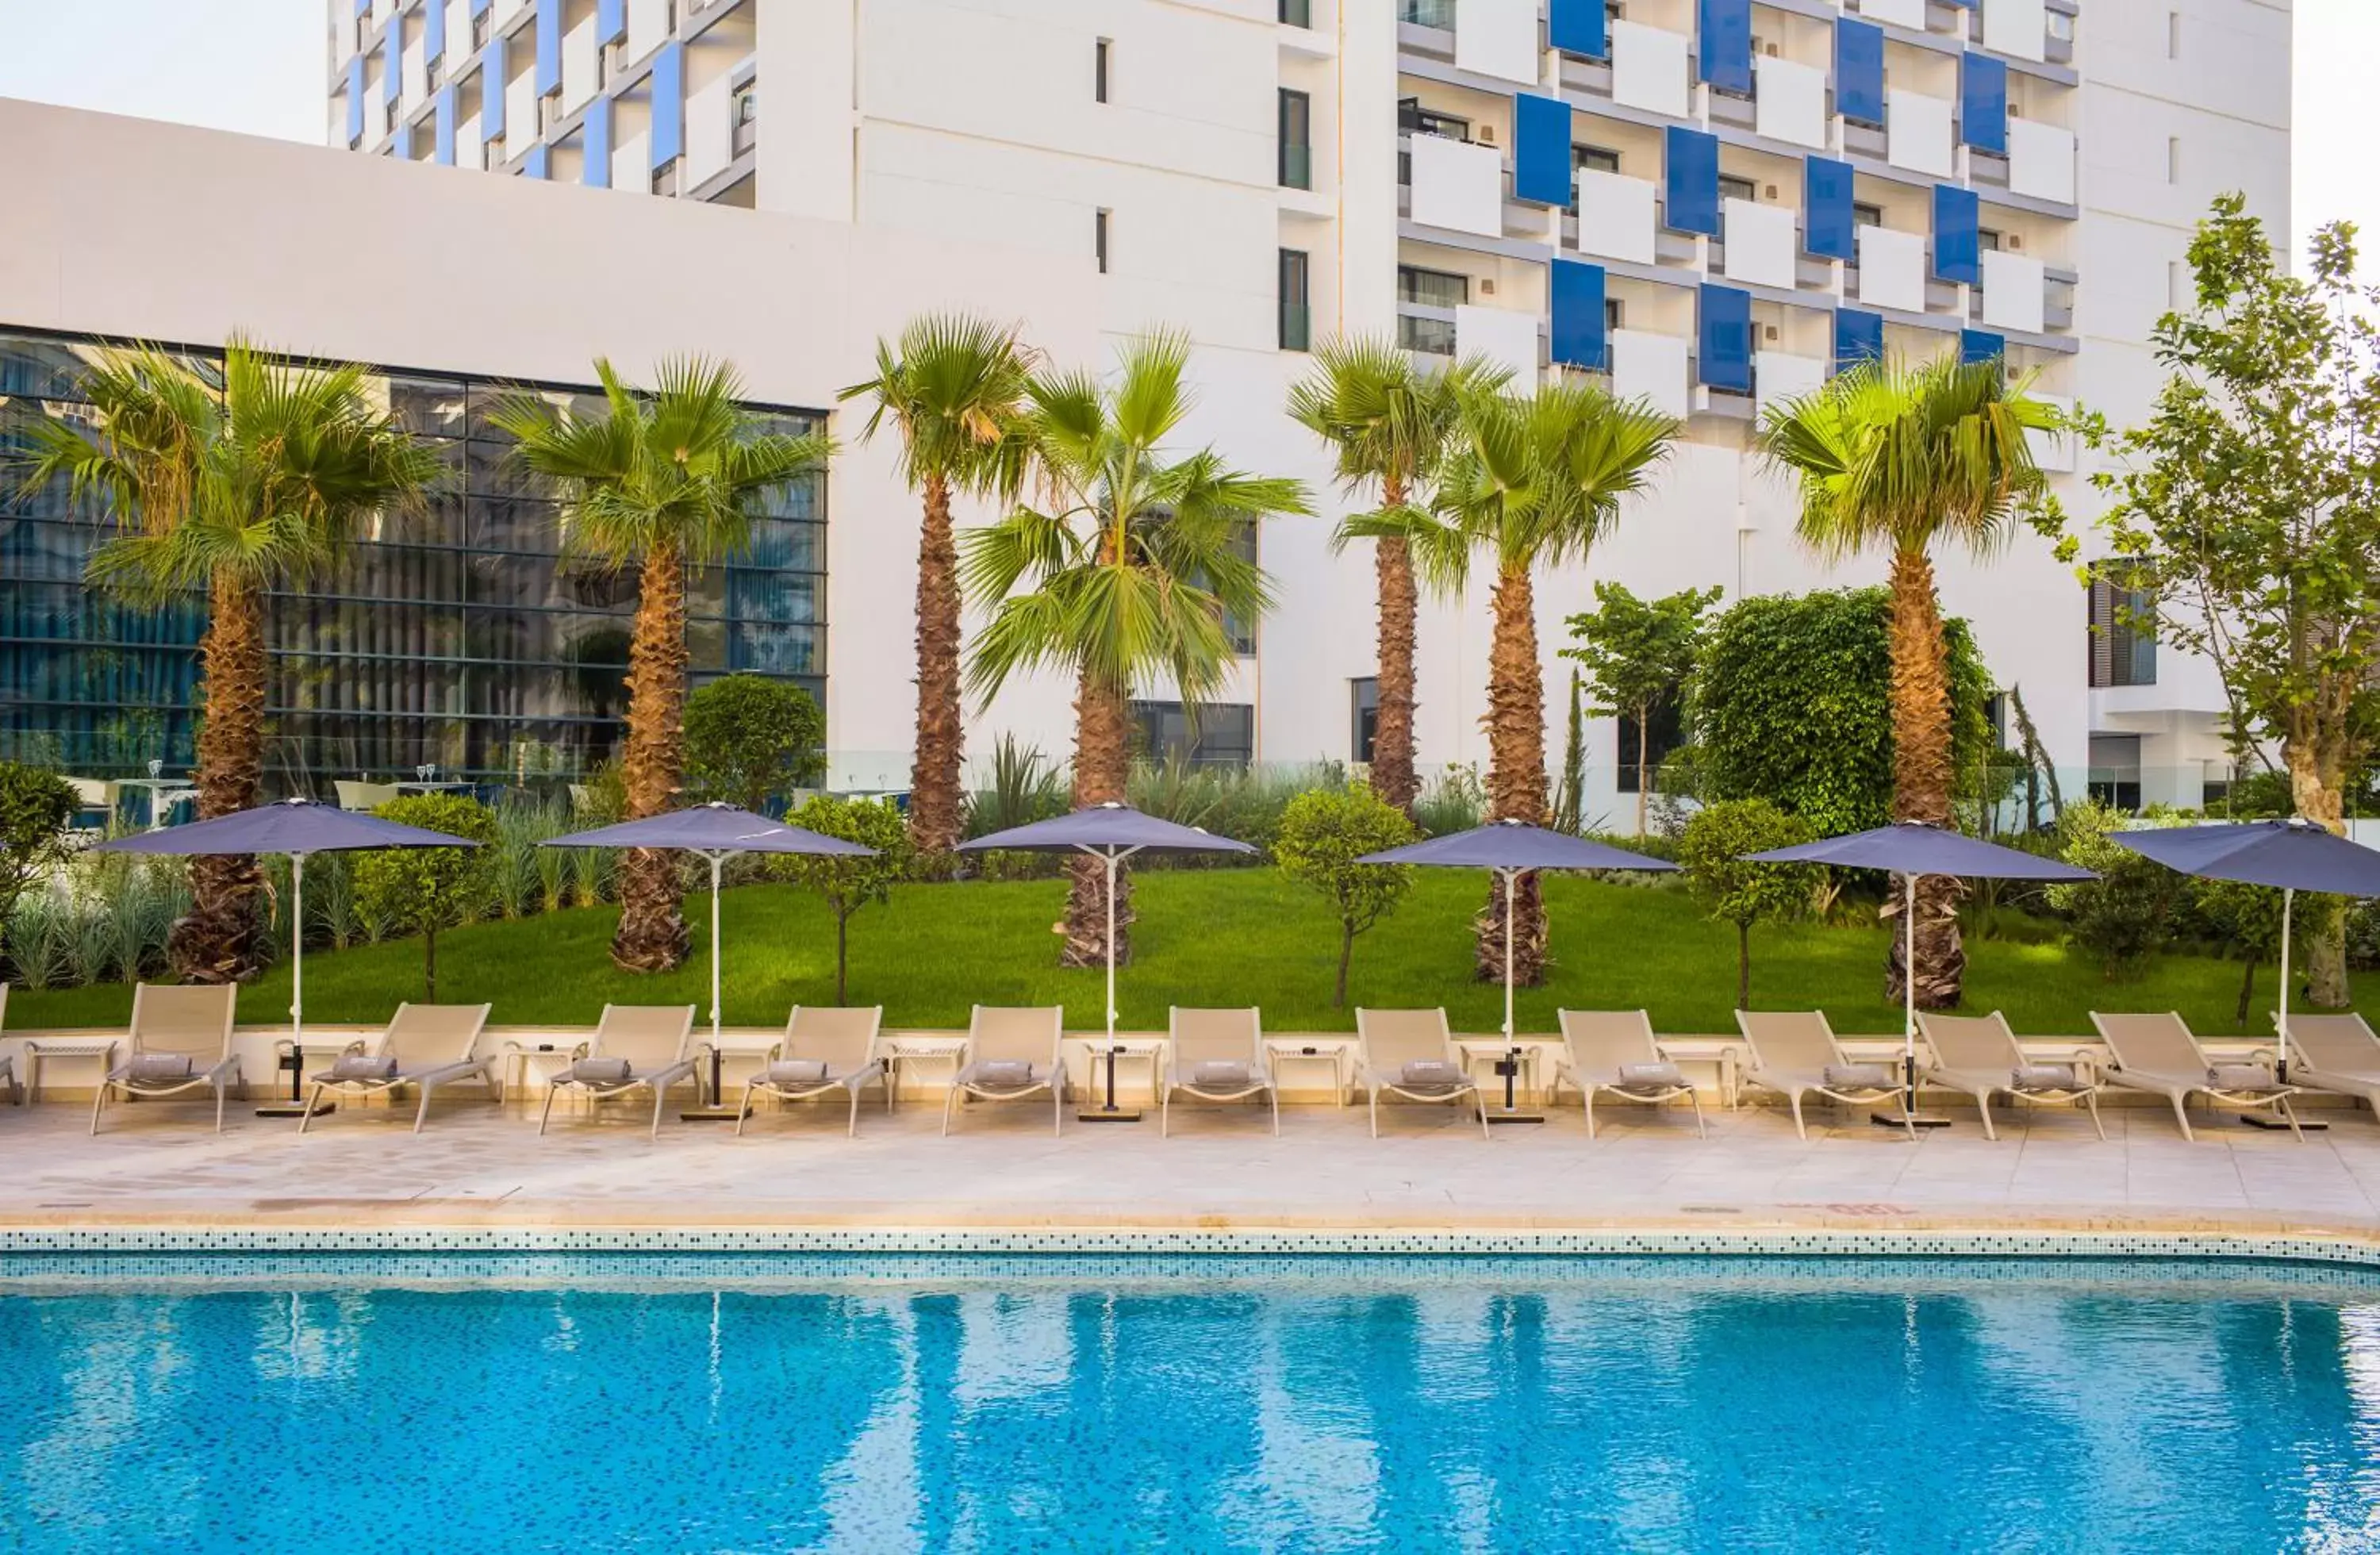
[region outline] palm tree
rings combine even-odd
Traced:
[[[1123,799],[1131,763],[1131,696],[1162,681],[1192,710],[1221,689],[1235,658],[1228,622],[1256,620],[1272,602],[1267,577],[1238,544],[1249,528],[1269,516],[1311,512],[1303,484],[1232,470],[1211,448],[1175,458],[1162,447],[1191,409],[1185,338],[1161,332],[1128,346],[1111,387],[1087,371],[1033,376],[1026,421],[1048,501],[966,536],[962,573],[969,596],[993,612],[972,647],[968,686],[987,700],[1017,671],[1050,667],[1073,674],[1076,684],[1073,802],[1077,806]],[[1061,964],[1096,966],[1107,956],[1104,871],[1087,860],[1074,870]],[[1128,882],[1120,882],[1115,916],[1118,960],[1129,959]]]
[[[1369,517],[1398,514],[1418,501],[1435,475],[1456,427],[1464,392],[1502,388],[1510,373],[1475,358],[1443,373],[1423,373],[1392,339],[1327,340],[1315,350],[1315,370],[1290,394],[1289,413],[1335,450],[1338,478],[1350,495],[1378,489],[1380,505]],[[1409,814],[1417,796],[1414,726],[1417,589],[1408,545],[1400,525],[1373,528],[1377,597],[1377,716],[1369,784],[1384,801]],[[1357,536],[1343,523],[1333,535],[1333,548],[1342,548]]]
[[[442,466],[394,417],[370,404],[359,366],[309,367],[276,360],[236,338],[226,346],[220,392],[188,363],[152,346],[103,354],[81,381],[91,407],[88,431],[57,420],[35,424],[25,470],[29,489],[63,478],[76,504],[95,501],[114,517],[117,532],[91,554],[88,577],[149,602],[204,593],[207,623],[199,648],[204,701],[194,779],[201,819],[229,814],[259,803],[271,667],[266,637],[267,590],[317,578],[371,516],[412,507]],[[263,967],[267,954],[259,908],[264,883],[254,856],[198,856],[191,861],[192,909],[169,932],[168,955],[183,978],[207,983],[247,979]]]
[[[762,431],[757,418],[740,407],[741,383],[732,367],[696,357],[661,362],[650,395],[631,391],[606,359],[594,364],[607,404],[602,415],[577,415],[532,395],[512,395],[491,417],[495,427],[516,439],[515,460],[556,485],[565,502],[561,518],[563,551],[603,565],[638,568],[638,600],[629,643],[627,732],[622,762],[628,820],[665,812],[681,784],[688,655],[685,627],[687,570],[715,564],[748,546],[754,505],[767,489],[819,470],[832,451],[823,434],[794,436]],[[689,949],[674,862],[664,851],[636,849],[625,855],[621,874],[622,916],[611,947],[614,965],[632,971],[667,970],[682,963]]]
[[[1021,430],[1031,358],[1014,328],[960,315],[929,315],[909,322],[895,346],[879,340],[875,378],[843,390],[841,400],[868,397],[874,404],[862,436],[871,440],[889,420],[902,438],[901,478],[922,494],[923,508],[917,584],[917,723],[908,822],[913,847],[923,859],[946,858],[964,837],[961,596],[952,513],[953,495],[962,492],[990,498],[1005,507],[1016,501],[1029,462]]]
[[[1579,382],[1545,384],[1528,397],[1490,392],[1465,392],[1452,447],[1439,471],[1435,512],[1390,514],[1349,521],[1351,533],[1402,532],[1423,580],[1443,592],[1459,592],[1467,581],[1475,551],[1486,553],[1494,565],[1488,711],[1490,819],[1546,824],[1549,818],[1542,672],[1535,617],[1534,570],[1583,559],[1615,523],[1622,498],[1641,489],[1681,430],[1675,420]],[[1523,876],[1512,908],[1515,939],[1512,963],[1515,979],[1534,985],[1542,976],[1546,939],[1536,878]],[[1500,882],[1479,924],[1476,975],[1488,979],[1503,976],[1506,911]]]
[[[1947,651],[1930,551],[1945,540],[1985,556],[2005,541],[2018,515],[2046,489],[2026,434],[2054,426],[2058,413],[2009,382],[2000,362],[1965,364],[1949,356],[1920,365],[1864,363],[1805,396],[1770,407],[1757,438],[1769,461],[1798,478],[1803,502],[1798,532],[1817,550],[1836,559],[1879,545],[1890,553],[1894,819],[1948,825],[1953,819],[1953,755]],[[1915,934],[1917,1005],[1952,1008],[1961,998],[1964,959],[1956,918],[1961,885],[1940,876],[1921,881]],[[1901,935],[1895,934],[1888,961],[1887,995],[1902,999]],[[1885,915],[1896,913],[1902,893],[1895,889]]]

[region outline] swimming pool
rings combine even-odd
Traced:
[[[830,1257],[319,1257],[0,1263],[0,1551],[374,1550],[1709,1549],[2356,1549],[2380,1543],[2380,1280],[2352,1270],[2027,1260],[833,1258]]]

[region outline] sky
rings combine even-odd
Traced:
[[[327,121],[326,10],[322,0],[0,0],[0,94],[313,142],[322,140]],[[2380,139],[2380,96],[2372,90],[2371,61],[2380,55],[2380,0],[2296,0],[2293,214],[2297,242],[2324,220],[2353,220],[2380,247],[2380,179],[2371,176],[2369,147]],[[2380,248],[2366,273],[2380,279]]]

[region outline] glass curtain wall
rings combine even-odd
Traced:
[[[296,792],[338,777],[386,778],[428,764],[477,781],[523,783],[573,777],[613,754],[624,733],[626,659],[637,576],[563,556],[554,493],[512,464],[489,412],[519,385],[491,380],[393,372],[372,377],[370,391],[441,454],[446,470],[421,513],[377,520],[328,577],[270,600],[269,785]],[[196,599],[149,609],[83,586],[83,565],[111,527],[103,516],[70,513],[59,488],[28,493],[0,476],[0,747],[83,776],[128,775],[155,759],[177,774],[193,761],[202,609]],[[813,476],[769,493],[746,555],[690,577],[687,637],[696,683],[741,670],[795,681],[825,699],[824,478]],[[77,417],[81,370],[98,347],[87,340],[0,333],[0,458],[22,446],[23,425],[42,416]],[[824,425],[819,413],[755,406],[772,429],[800,433]],[[593,390],[544,385],[535,391],[573,408],[601,408]]]

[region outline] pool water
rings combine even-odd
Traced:
[[[66,1277],[25,1257],[0,1261],[0,1551],[953,1550],[2345,1550],[2380,1548],[2380,1292],[2368,1277],[2132,1265],[1303,1260],[1139,1267],[1128,1261],[478,1260],[466,1270],[313,1260]]]

